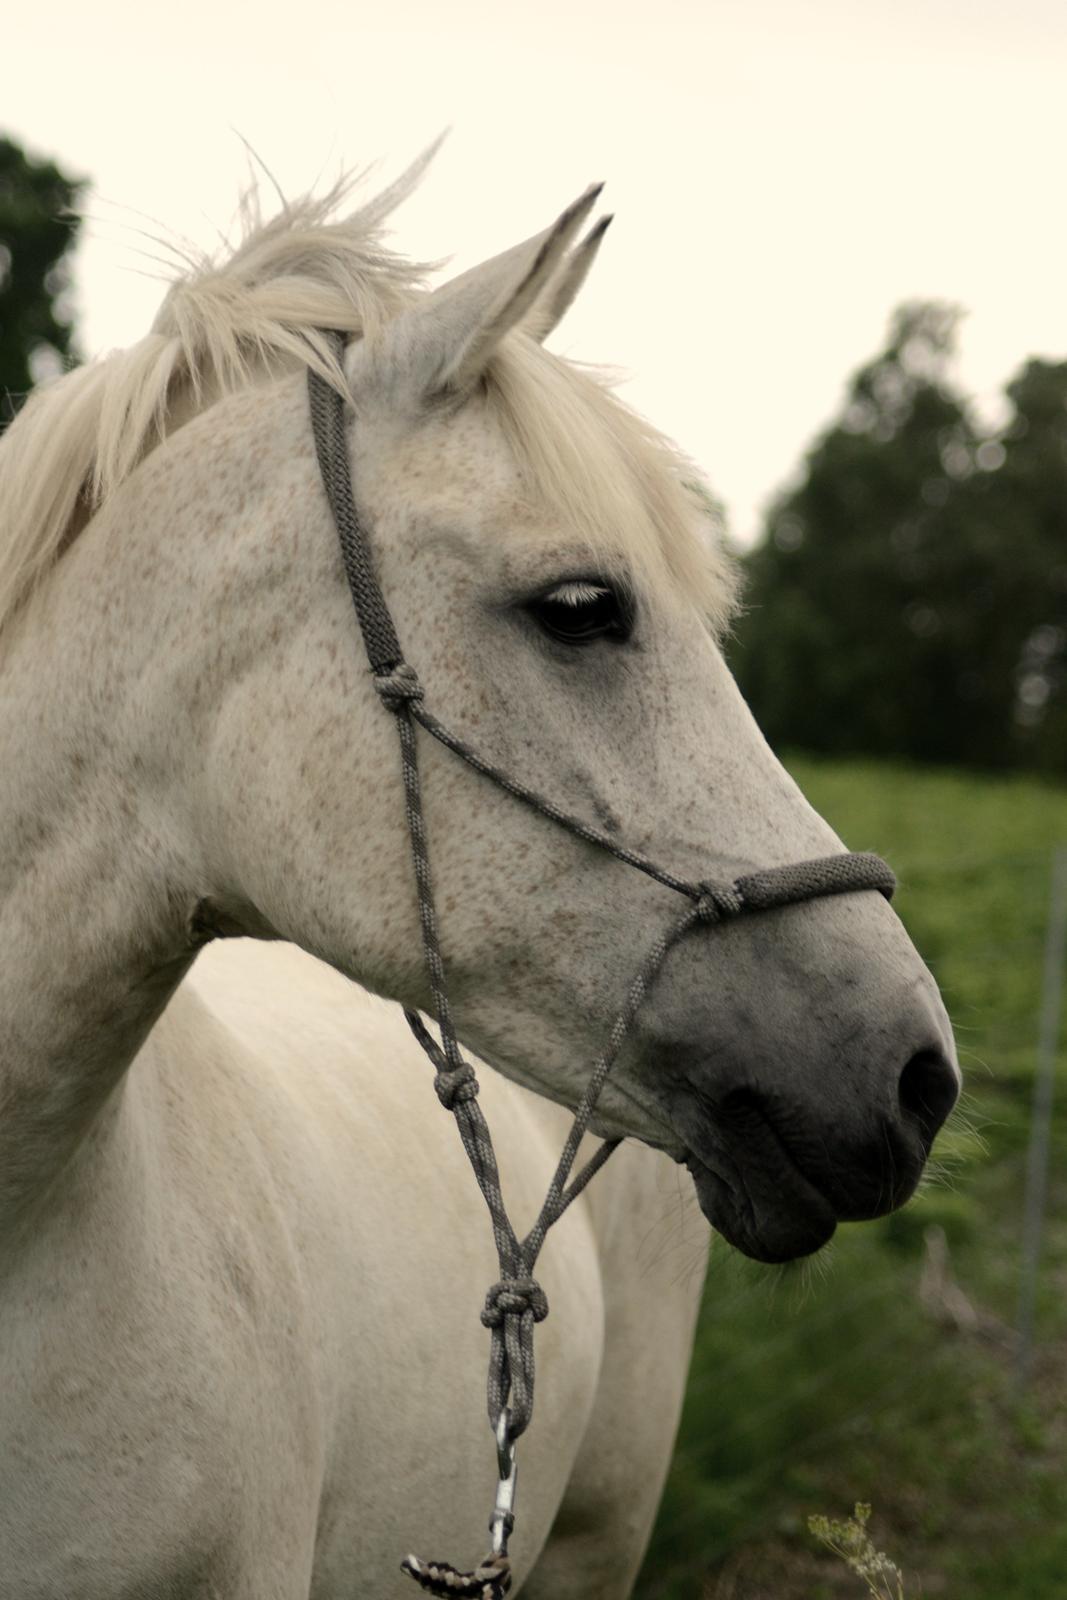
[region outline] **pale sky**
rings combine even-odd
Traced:
[[[127,0],[63,0],[13,12],[0,65],[0,130],[94,181],[93,223],[78,252],[77,300],[79,335],[88,354],[133,341],[147,329],[162,291],[136,254],[138,216],[209,247],[229,225],[246,163],[235,129],[257,149],[290,194],[349,165],[381,160],[383,178],[394,175],[447,124],[454,129],[420,191],[395,217],[395,243],[410,254],[466,266],[543,228],[592,179],[608,180],[602,204],[617,214],[591,281],[554,338],[555,349],[625,371],[624,396],[695,456],[726,503],[735,535],[746,541],[758,530],[762,504],[794,471],[805,447],[835,411],[847,373],[879,346],[890,309],[905,297],[942,296],[966,307],[959,377],[986,404],[1024,355],[1067,356],[1067,3],[1053,0],[809,0],[542,0],[536,5],[447,0],[379,0],[375,5],[188,0],[165,6]]]

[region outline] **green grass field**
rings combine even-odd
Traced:
[[[852,848],[879,850],[901,878],[896,905],[938,979],[954,1020],[966,1082],[964,1100],[937,1145],[932,1178],[904,1211],[878,1222],[841,1228],[831,1248],[813,1261],[784,1269],[761,1268],[715,1243],[678,1448],[657,1528],[637,1592],[641,1600],[816,1600],[865,1594],[863,1583],[817,1546],[805,1528],[809,1513],[845,1516],[857,1500],[872,1502],[874,1539],[905,1571],[908,1595],[972,1600],[1053,1600],[1067,1593],[1067,1050],[1059,1057],[1061,1095],[1055,1119],[1033,1378],[1020,1395],[1013,1374],[1024,1181],[1052,847],[1067,842],[1067,790],[1030,780],[864,763],[824,763],[798,757],[787,763],[810,798]],[[926,1257],[939,1228],[947,1242],[950,1273],[936,1293],[919,1295]]]

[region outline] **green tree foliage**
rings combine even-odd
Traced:
[[[0,429],[9,421],[32,383],[62,368],[73,354],[70,318],[63,304],[69,287],[69,254],[79,221],[70,212],[85,184],[66,176],[51,162],[33,160],[13,141],[0,136]]]
[[[1018,628],[1004,642],[1005,665],[1011,664],[1015,694],[1014,721],[1015,749],[1022,759],[1050,771],[1067,772],[1067,364],[1030,359],[1006,389],[1013,413],[999,443],[1005,455],[997,471],[976,483],[985,517],[987,541],[996,537],[992,530],[1010,529],[1012,559],[1002,578],[1004,611],[1018,618]]]
[[[734,663],[744,692],[771,740],[831,754],[857,753],[996,767],[1023,765],[1067,772],[1067,365],[1030,361],[1007,390],[1013,414],[998,439],[981,437],[949,375],[958,315],[952,307],[921,302],[897,310],[885,349],[851,379],[842,415],[810,450],[800,482],[772,507],[765,538],[748,559],[748,609],[739,626]]]

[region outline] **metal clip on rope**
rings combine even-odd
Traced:
[[[737,918],[835,894],[875,890],[891,897],[896,883],[891,869],[876,855],[850,853],[758,871],[729,883],[684,880],[570,813],[491,762],[440,723],[426,707],[418,674],[405,662],[389,609],[376,577],[369,544],[352,495],[342,396],[313,371],[308,374],[311,420],[320,471],[339,537],[346,573],[376,691],[397,725],[424,952],[441,1044],[436,1041],[416,1012],[405,1012],[413,1032],[435,1067],[435,1086],[443,1105],[452,1113],[490,1215],[500,1266],[500,1280],[489,1292],[482,1320],[492,1333],[487,1395],[489,1419],[497,1444],[498,1483],[491,1523],[491,1551],[471,1572],[408,1555],[401,1567],[427,1591],[437,1596],[500,1600],[512,1586],[507,1543],[513,1527],[517,1473],[514,1443],[531,1421],[534,1386],[533,1328],[549,1308],[532,1272],[548,1231],[608,1158],[619,1141],[606,1141],[573,1178],[573,1166],[603,1086],[663,962],[675,944],[697,927],[714,928]],[[416,724],[474,769],[544,817],[686,898],[683,914],[659,934],[633,979],[576,1110],[571,1130],[534,1228],[520,1241],[505,1209],[491,1136],[477,1101],[477,1079],[460,1051],[451,1016],[439,939],[417,758]],[[340,365],[345,344],[342,333],[323,335]]]
[[[491,1550],[493,1556],[506,1558],[508,1554],[508,1541],[514,1526],[514,1508],[518,1473],[515,1444],[510,1435],[510,1412],[506,1407],[501,1410],[495,1432],[498,1469],[498,1481],[493,1513],[490,1520]]]
[[[508,1541],[514,1525],[514,1507],[518,1472],[515,1444],[511,1436],[511,1414],[506,1406],[501,1410],[495,1430],[498,1476],[495,1500],[489,1527],[491,1539],[490,1551],[479,1566],[470,1573],[460,1572],[446,1562],[423,1562],[410,1553],[401,1564],[403,1570],[412,1577],[429,1593],[440,1596],[476,1596],[478,1600],[501,1600],[511,1588],[511,1572],[508,1554]]]

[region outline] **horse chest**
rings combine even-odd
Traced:
[[[0,1544],[11,1593],[22,1600],[208,1599],[338,1600],[406,1593],[397,1561],[412,1544],[452,1549],[457,1528],[482,1528],[495,1466],[484,1409],[486,1335],[477,1314],[492,1268],[476,1190],[456,1183],[449,1155],[413,1189],[388,1150],[354,1152],[344,1117],[287,1125],[284,1140],[307,1174],[298,1201],[287,1202],[276,1163],[259,1159],[270,1146],[270,1118],[255,1140],[203,1138],[175,1187],[166,1158],[136,1159],[139,1121],[130,1114],[126,1149],[91,1175],[91,1202],[72,1202],[44,1224],[0,1296]],[[577,1214],[545,1276],[553,1315],[542,1331],[538,1426],[525,1453],[524,1547],[534,1553],[546,1537],[587,1420],[599,1373],[602,1313],[595,1246]],[[152,1107],[151,1084],[132,1079],[134,1112]]]
[[[306,1569],[310,1560],[307,1537],[301,1545],[295,1507],[303,1488],[304,1523],[313,1518],[315,1474],[313,1408],[308,1384],[295,1369],[281,1376],[248,1331],[240,1342],[186,1276],[102,1274],[91,1251],[45,1271],[32,1260],[8,1283],[0,1323],[0,1427],[5,1443],[0,1463],[0,1542],[6,1591],[25,1600],[77,1595],[79,1600],[242,1593],[233,1582],[270,1517],[288,1520],[294,1549]],[[251,1459],[273,1446],[286,1471],[248,1470]]]

